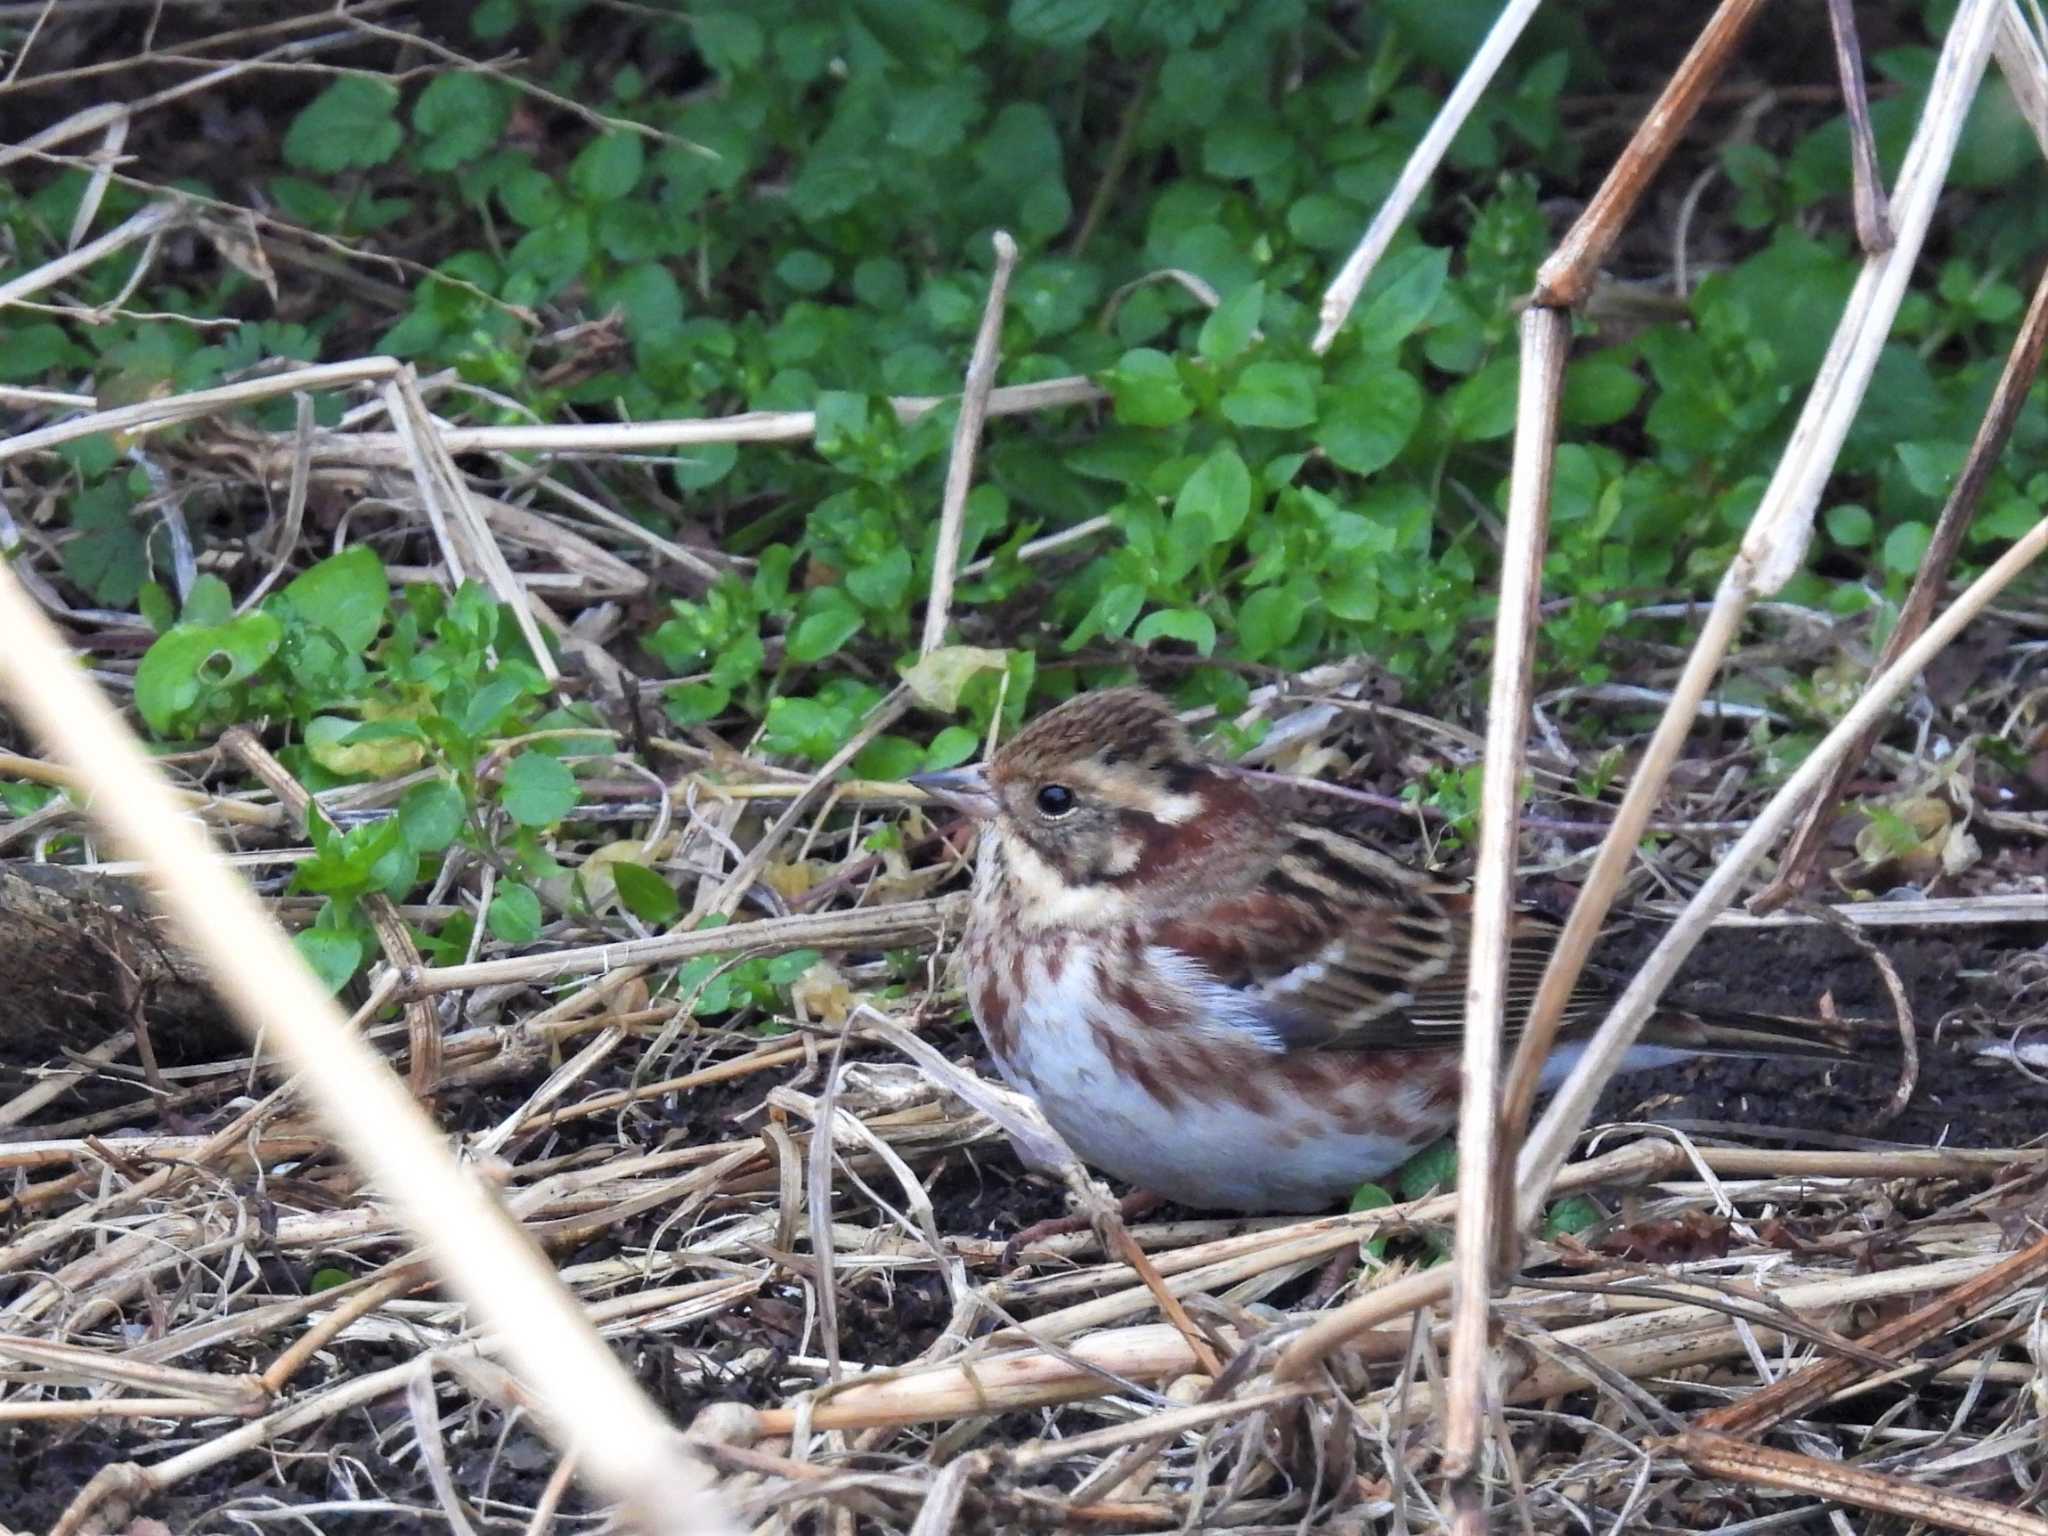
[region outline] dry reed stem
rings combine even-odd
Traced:
[[[1477,1476],[1490,1413],[1485,1391],[1496,1234],[1503,1210],[1498,1117],[1502,1031],[1508,1002],[1508,975],[1523,768],[1537,619],[1547,538],[1559,399],[1569,341],[1569,321],[1560,310],[1534,305],[1522,315],[1519,397],[1490,681],[1467,977],[1457,1138],[1458,1194],[1452,1267],[1450,1381],[1442,1462],[1456,1530],[1481,1534],[1487,1525]]]
[[[151,864],[153,882],[194,950],[203,956],[251,1038],[268,1038],[305,1074],[305,1090],[352,1153],[404,1209],[453,1283],[481,1315],[498,1320],[521,1367],[550,1393],[552,1431],[582,1452],[595,1480],[626,1504],[630,1518],[647,1530],[694,1532],[722,1530],[702,1469],[682,1454],[658,1412],[598,1340],[547,1264],[500,1207],[449,1159],[438,1134],[377,1057],[360,1041],[243,884],[217,864],[209,844],[180,816],[175,802],[118,715],[76,671],[59,640],[10,574],[0,577],[0,684],[20,718],[93,783],[95,815],[114,838]]]
[[[1327,351],[1349,316],[1374,268],[1389,246],[1459,131],[1538,7],[1538,0],[1508,0],[1398,177],[1360,241],[1326,289],[1321,303],[1319,327],[1311,344],[1317,354]]]
[[[1533,304],[1568,309],[1581,303],[1597,278],[1601,262],[1632,215],[1651,182],[1674,150],[1762,8],[1764,0],[1722,0],[1583,211],[1537,273]]]
[[[1849,128],[1854,217],[1859,243],[1866,255],[1879,254],[1890,246],[1893,238],[1869,110],[1860,42],[1849,0],[1827,0],[1830,27]]]
[[[941,503],[941,515],[920,651],[926,657],[943,644],[948,621],[969,492],[981,434],[998,365],[1002,322],[1010,278],[1019,255],[1015,241],[1005,230],[993,234],[994,261],[988,296],[966,373]]]
[[[1707,1476],[1793,1491],[1930,1524],[1971,1536],[2048,1536],[2048,1519],[1951,1491],[1926,1488],[1897,1477],[1699,1431],[1691,1431],[1663,1443],[1662,1448],[1678,1455],[1695,1471]]]
[[[965,916],[965,896],[950,896],[875,908],[761,919],[716,929],[671,933],[648,939],[573,948],[510,959],[428,968],[405,980],[402,995],[417,996],[512,983],[537,984],[572,976],[640,971],[708,954],[730,953],[737,957],[786,952],[793,949],[878,947],[924,939],[935,941]]]

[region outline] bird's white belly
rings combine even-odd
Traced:
[[[1315,1115],[1247,1106],[1220,1084],[1216,1093],[1164,1103],[1110,1059],[1093,1010],[1097,1004],[1089,965],[1068,965],[1052,980],[1040,969],[1022,1002],[1015,1053],[997,1063],[1014,1086],[1035,1096],[1048,1118],[1084,1163],[1186,1205],[1259,1211],[1328,1209],[1366,1181],[1399,1165],[1432,1138],[1332,1130]],[[1260,1046],[1246,1044],[1243,1063],[1249,1073],[1271,1059]],[[1171,1049],[1172,1041],[1125,1037],[1129,1049]]]

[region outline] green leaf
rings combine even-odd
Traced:
[[[1851,548],[1861,548],[1868,545],[1874,534],[1874,521],[1868,509],[1856,504],[1842,504],[1830,508],[1825,515],[1825,525],[1829,535],[1835,542]]]
[[[1211,545],[1233,539],[1243,527],[1251,509],[1252,487],[1248,469],[1236,449],[1226,443],[1218,447],[1188,476],[1175,500],[1172,519],[1175,532]]]
[[[1548,1209],[1543,1226],[1543,1237],[1553,1240],[1562,1236],[1575,1236],[1599,1225],[1606,1217],[1597,1202],[1587,1195],[1577,1194],[1558,1200]]]
[[[834,276],[832,264],[826,257],[813,250],[797,249],[786,253],[775,267],[776,276],[797,292],[807,295],[818,293],[830,285]]]
[[[1428,319],[1447,283],[1449,268],[1449,251],[1418,245],[1386,256],[1371,277],[1349,324],[1367,352],[1391,352]]]
[[[1134,643],[1142,647],[1159,638],[1179,640],[1193,645],[1202,656],[1209,656],[1213,651],[1217,636],[1213,620],[1199,609],[1171,609],[1156,611],[1146,616],[1138,625],[1132,637]]]
[[[1903,576],[1916,574],[1931,542],[1932,530],[1928,524],[1920,522],[1907,522],[1894,527],[1886,537],[1882,549],[1883,565],[1888,572]]]
[[[493,82],[479,73],[457,72],[438,76],[426,86],[411,112],[413,126],[425,141],[415,150],[420,166],[431,171],[446,172],[477,158],[497,146],[510,115],[506,94]]]
[[[1173,358],[1152,348],[1136,348],[1126,352],[1112,369],[1102,375],[1102,382],[1110,392],[1117,421],[1128,426],[1157,428],[1174,425],[1194,414],[1194,403],[1187,393]]]
[[[944,727],[934,738],[927,750],[921,768],[925,771],[939,771],[954,767],[973,758],[980,748],[980,738],[975,731],[961,724]]]
[[[604,288],[601,302],[606,309],[616,307],[621,313],[627,335],[636,345],[647,346],[669,337],[680,327],[686,309],[682,291],[673,274],[663,264],[651,262],[628,267]]]
[[[1202,168],[1210,175],[1224,179],[1252,179],[1279,169],[1294,156],[1296,147],[1291,136],[1271,118],[1247,118],[1233,113],[1211,126],[1203,138]]]
[[[630,913],[650,926],[664,926],[674,921],[681,913],[680,899],[668,882],[648,866],[628,861],[613,862],[610,868],[620,900]]]
[[[1212,363],[1227,363],[1239,356],[1250,344],[1263,312],[1266,291],[1263,282],[1254,282],[1227,298],[1212,311],[1202,326],[1197,343],[1198,354]]]
[[[1967,449],[1963,443],[1938,441],[1928,442],[1907,441],[1897,444],[1896,453],[1910,484],[1922,495],[1932,500],[1941,500],[1946,497],[1960,471]]]
[[[1115,0],[1010,0],[1009,23],[1018,35],[1031,42],[1056,48],[1073,48],[1085,42],[1104,26],[1116,12]]]
[[[844,579],[845,588],[857,601],[870,610],[885,613],[894,611],[907,595],[914,566],[909,551],[900,545],[887,551],[876,560],[847,572]]]
[[[694,7],[690,14],[693,33],[699,51],[712,71],[725,76],[752,69],[761,59],[766,43],[765,34],[759,22],[741,10],[716,10]]]
[[[1390,363],[1359,375],[1355,372],[1316,425],[1315,439],[1336,465],[1357,474],[1372,474],[1394,460],[1411,439],[1423,415],[1424,393],[1416,378]]]
[[[406,845],[417,854],[437,853],[447,848],[461,832],[466,812],[466,802],[454,783],[444,779],[436,779],[411,786],[400,799],[397,814]]]
[[[1609,426],[1632,415],[1645,389],[1644,381],[1632,366],[1612,354],[1604,353],[1577,360],[1570,365],[1566,375],[1561,408],[1564,421],[1573,425],[1590,427]]]
[[[684,447],[677,450],[673,471],[679,487],[686,491],[704,490],[716,484],[727,476],[738,462],[738,445],[729,442]]]
[[[525,884],[514,881],[500,881],[486,915],[486,924],[493,936],[506,943],[529,944],[540,938],[543,919],[542,906],[536,893]]]
[[[349,931],[316,927],[303,930],[293,935],[292,942],[299,954],[330,995],[338,993],[351,979],[364,959],[365,946],[361,936]]]
[[[282,592],[296,615],[336,636],[355,655],[367,650],[382,629],[388,613],[390,594],[385,570],[375,550],[366,544],[356,544],[318,563],[289,582]]]
[[[1303,620],[1303,602],[1291,588],[1269,587],[1251,593],[1239,608],[1237,619],[1238,646],[1248,659],[1258,660],[1268,656],[1293,640]]]
[[[1145,587],[1136,583],[1118,583],[1105,588],[1073,631],[1063,643],[1062,650],[1071,653],[1097,635],[1112,639],[1121,637],[1134,621],[1146,598]]]
[[[90,596],[94,604],[123,609],[134,603],[148,574],[145,538],[133,523],[131,497],[123,481],[111,479],[80,492],[71,502],[70,523],[74,534],[62,545],[62,564],[67,577]]]
[[[1307,426],[1316,420],[1317,370],[1306,365],[1274,362],[1254,362],[1245,368],[1232,389],[1224,396],[1220,406],[1225,417],[1240,426],[1277,429],[1292,429]]]
[[[1455,1143],[1445,1137],[1415,1155],[1396,1171],[1396,1189],[1403,1201],[1417,1200],[1456,1187],[1457,1157]]]
[[[1392,1193],[1378,1183],[1361,1184],[1355,1191],[1347,1208],[1353,1214],[1390,1207],[1396,1203]],[[1364,1245],[1365,1252],[1375,1259],[1385,1260],[1389,1239],[1383,1235],[1369,1239]]]
[[[145,654],[134,679],[136,704],[148,725],[160,736],[169,736],[204,699],[224,692],[254,675],[275,655],[283,635],[283,624],[271,614],[256,611],[222,626],[178,625],[158,638]]]
[[[569,768],[557,759],[531,750],[523,752],[504,767],[499,793],[500,803],[517,824],[539,829],[557,823],[580,800],[580,790]]]
[[[309,1281],[309,1293],[316,1294],[351,1283],[355,1277],[346,1270],[333,1267],[324,1267],[314,1272]]]
[[[283,158],[295,168],[329,176],[353,168],[371,168],[391,158],[403,140],[403,128],[393,115],[398,101],[398,89],[382,79],[350,75],[335,81],[296,116],[282,143]]]
[[[234,603],[232,594],[221,577],[209,572],[198,577],[186,595],[180,617],[184,624],[218,626],[229,624],[234,615]]]
[[[642,138],[638,134],[622,131],[604,135],[588,143],[571,164],[569,171],[569,183],[576,195],[585,202],[595,204],[609,203],[625,197],[633,191],[643,172],[645,151]]]
[[[798,621],[789,634],[786,650],[789,660],[801,664],[816,663],[837,652],[861,630],[864,620],[860,611],[844,594],[831,589],[822,589],[838,601],[822,605]]]
[[[1519,361],[1512,356],[1495,359],[1451,391],[1448,402],[1448,420],[1455,439],[1467,442],[1487,441],[1505,436],[1514,428]]]

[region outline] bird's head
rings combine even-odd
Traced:
[[[1270,834],[1270,823],[1251,784],[1200,753],[1166,701],[1143,689],[1125,688],[1083,695],[1063,703],[1028,725],[986,764],[911,779],[935,799],[992,823],[1006,880],[1026,922],[1094,927],[1142,913],[1167,914],[1198,895],[1211,899]]]

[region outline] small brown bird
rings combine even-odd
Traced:
[[[1447,1132],[1456,1122],[1470,915],[1464,887],[1410,867],[1311,819],[1284,810],[1255,782],[1201,755],[1165,701],[1141,689],[1120,689],[1073,698],[1027,726],[986,765],[914,777],[930,796],[985,821],[963,954],[970,1004],[997,1066],[1012,1086],[1031,1094],[1079,1155],[1094,1166],[1187,1205],[1252,1210],[1322,1210]],[[1792,1020],[1668,1013],[1655,1021],[1627,1065],[1648,1068],[1699,1054],[1839,1054]],[[1554,943],[1555,924],[1527,911],[1519,915],[1510,955],[1510,1029],[1517,1028]],[[1597,1022],[1602,1000],[1582,988],[1565,1026]],[[1550,1064],[1557,1076],[1576,1052],[1565,1044]]]

